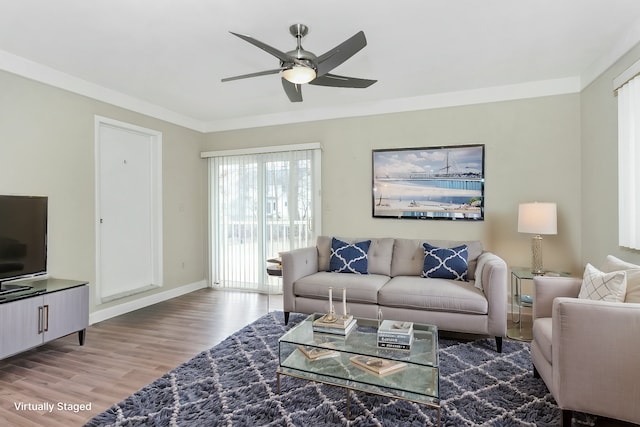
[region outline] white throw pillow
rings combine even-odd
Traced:
[[[627,278],[627,286],[625,300],[623,301],[630,303],[640,303],[640,265],[636,265],[622,260],[611,255],[608,255],[602,268],[602,272],[611,272],[623,270],[626,272]]]
[[[622,302],[624,301],[627,284],[625,271],[618,271],[607,273],[602,272],[588,263],[584,272],[582,284],[578,298],[616,302]]]

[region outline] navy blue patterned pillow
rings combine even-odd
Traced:
[[[422,277],[429,278],[440,278],[464,281],[468,281],[468,246],[464,245],[452,248],[440,248],[432,246],[427,243],[423,243],[423,247],[425,251],[424,264],[422,273]]]
[[[332,238],[331,252],[330,257],[330,271],[334,272],[364,274],[368,274],[368,261],[367,254],[372,240],[363,241],[352,244],[345,242],[335,238]]]

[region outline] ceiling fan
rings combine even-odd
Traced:
[[[301,24],[295,24],[289,27],[290,33],[298,40],[296,49],[285,53],[252,37],[232,32],[230,33],[248,42],[274,56],[280,60],[280,68],[230,77],[222,79],[222,82],[273,74],[282,73],[281,79],[284,90],[291,102],[302,102],[301,85],[307,83],[320,86],[325,86],[355,88],[365,88],[374,84],[377,80],[362,79],[332,74],[329,72],[344,62],[366,46],[367,42],[363,31],[359,32],[339,45],[319,56],[303,49],[301,45],[301,40],[308,32],[308,26]]]

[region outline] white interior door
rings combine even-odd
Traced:
[[[147,290],[161,285],[160,217],[161,207],[159,201],[160,173],[159,156],[161,135],[154,131],[104,119],[97,119],[97,181],[98,249],[97,275],[100,301],[104,302]]]

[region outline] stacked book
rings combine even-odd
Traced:
[[[383,320],[378,329],[377,338],[378,347],[385,348],[405,350],[410,350],[413,340],[413,322],[401,322],[389,320]]]
[[[313,321],[313,331],[315,332],[332,334],[346,336],[356,327],[357,322],[355,318],[350,315],[346,317],[342,316],[338,316],[327,314]]]

